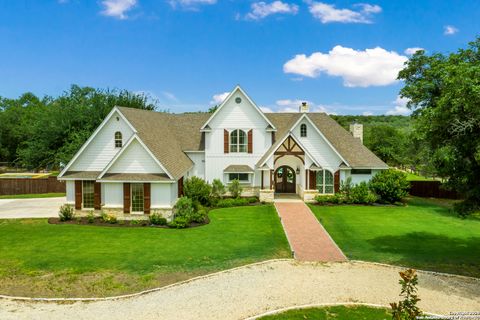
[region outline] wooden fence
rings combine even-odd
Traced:
[[[440,181],[411,181],[410,195],[414,196],[425,197],[439,198],[450,199],[460,199],[463,197],[454,190],[448,190],[444,189]]]
[[[64,181],[58,181],[56,177],[49,177],[47,178],[40,178],[36,179],[26,178],[10,178],[0,179],[0,195],[32,194],[51,193],[66,193],[66,186]]]

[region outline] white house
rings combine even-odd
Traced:
[[[148,214],[152,211],[160,211],[168,215],[182,192],[184,179],[195,175],[209,181],[220,179],[226,184],[237,178],[244,186],[244,195],[258,195],[262,201],[273,201],[275,193],[295,193],[307,201],[319,194],[332,194],[338,191],[341,181],[351,176],[353,183],[367,181],[380,170],[388,166],[363,145],[361,125],[355,124],[351,126],[352,135],[324,113],[309,113],[307,104],[300,105],[298,113],[264,113],[238,85],[213,114],[172,114],[121,107],[115,107],[59,175],[58,179],[67,181],[67,202],[75,205],[76,210],[105,210],[129,214]]]

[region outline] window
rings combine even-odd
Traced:
[[[351,172],[351,174],[371,174],[371,169],[352,169]]]
[[[93,209],[94,207],[94,181],[83,181],[82,184],[82,196],[83,208],[86,209]]]
[[[249,180],[248,173],[229,173],[229,181],[238,180],[241,182],[248,182]]]
[[[144,185],[141,183],[134,183],[132,184],[131,185],[131,190],[132,208],[132,212],[143,212],[144,210]]]
[[[230,152],[236,153],[237,152],[247,152],[247,137],[245,131],[239,129],[232,131],[230,134]]]
[[[121,148],[122,146],[122,133],[118,131],[116,132],[115,133],[115,137],[114,135],[115,141],[115,148]]]
[[[330,171],[326,170],[321,170],[316,172],[316,186],[320,194],[333,194],[334,192],[334,179],[333,175]]]
[[[300,129],[300,133],[301,137],[307,137],[307,128],[306,124],[301,124]]]

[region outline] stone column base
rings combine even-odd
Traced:
[[[259,192],[259,198],[260,202],[265,202],[270,203],[274,202],[274,190],[266,189],[261,189]]]

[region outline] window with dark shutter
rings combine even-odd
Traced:
[[[251,130],[253,129],[249,130],[247,135],[248,137],[248,153],[253,153],[253,130]]]
[[[224,153],[229,153],[229,133],[225,128],[224,131]]]

